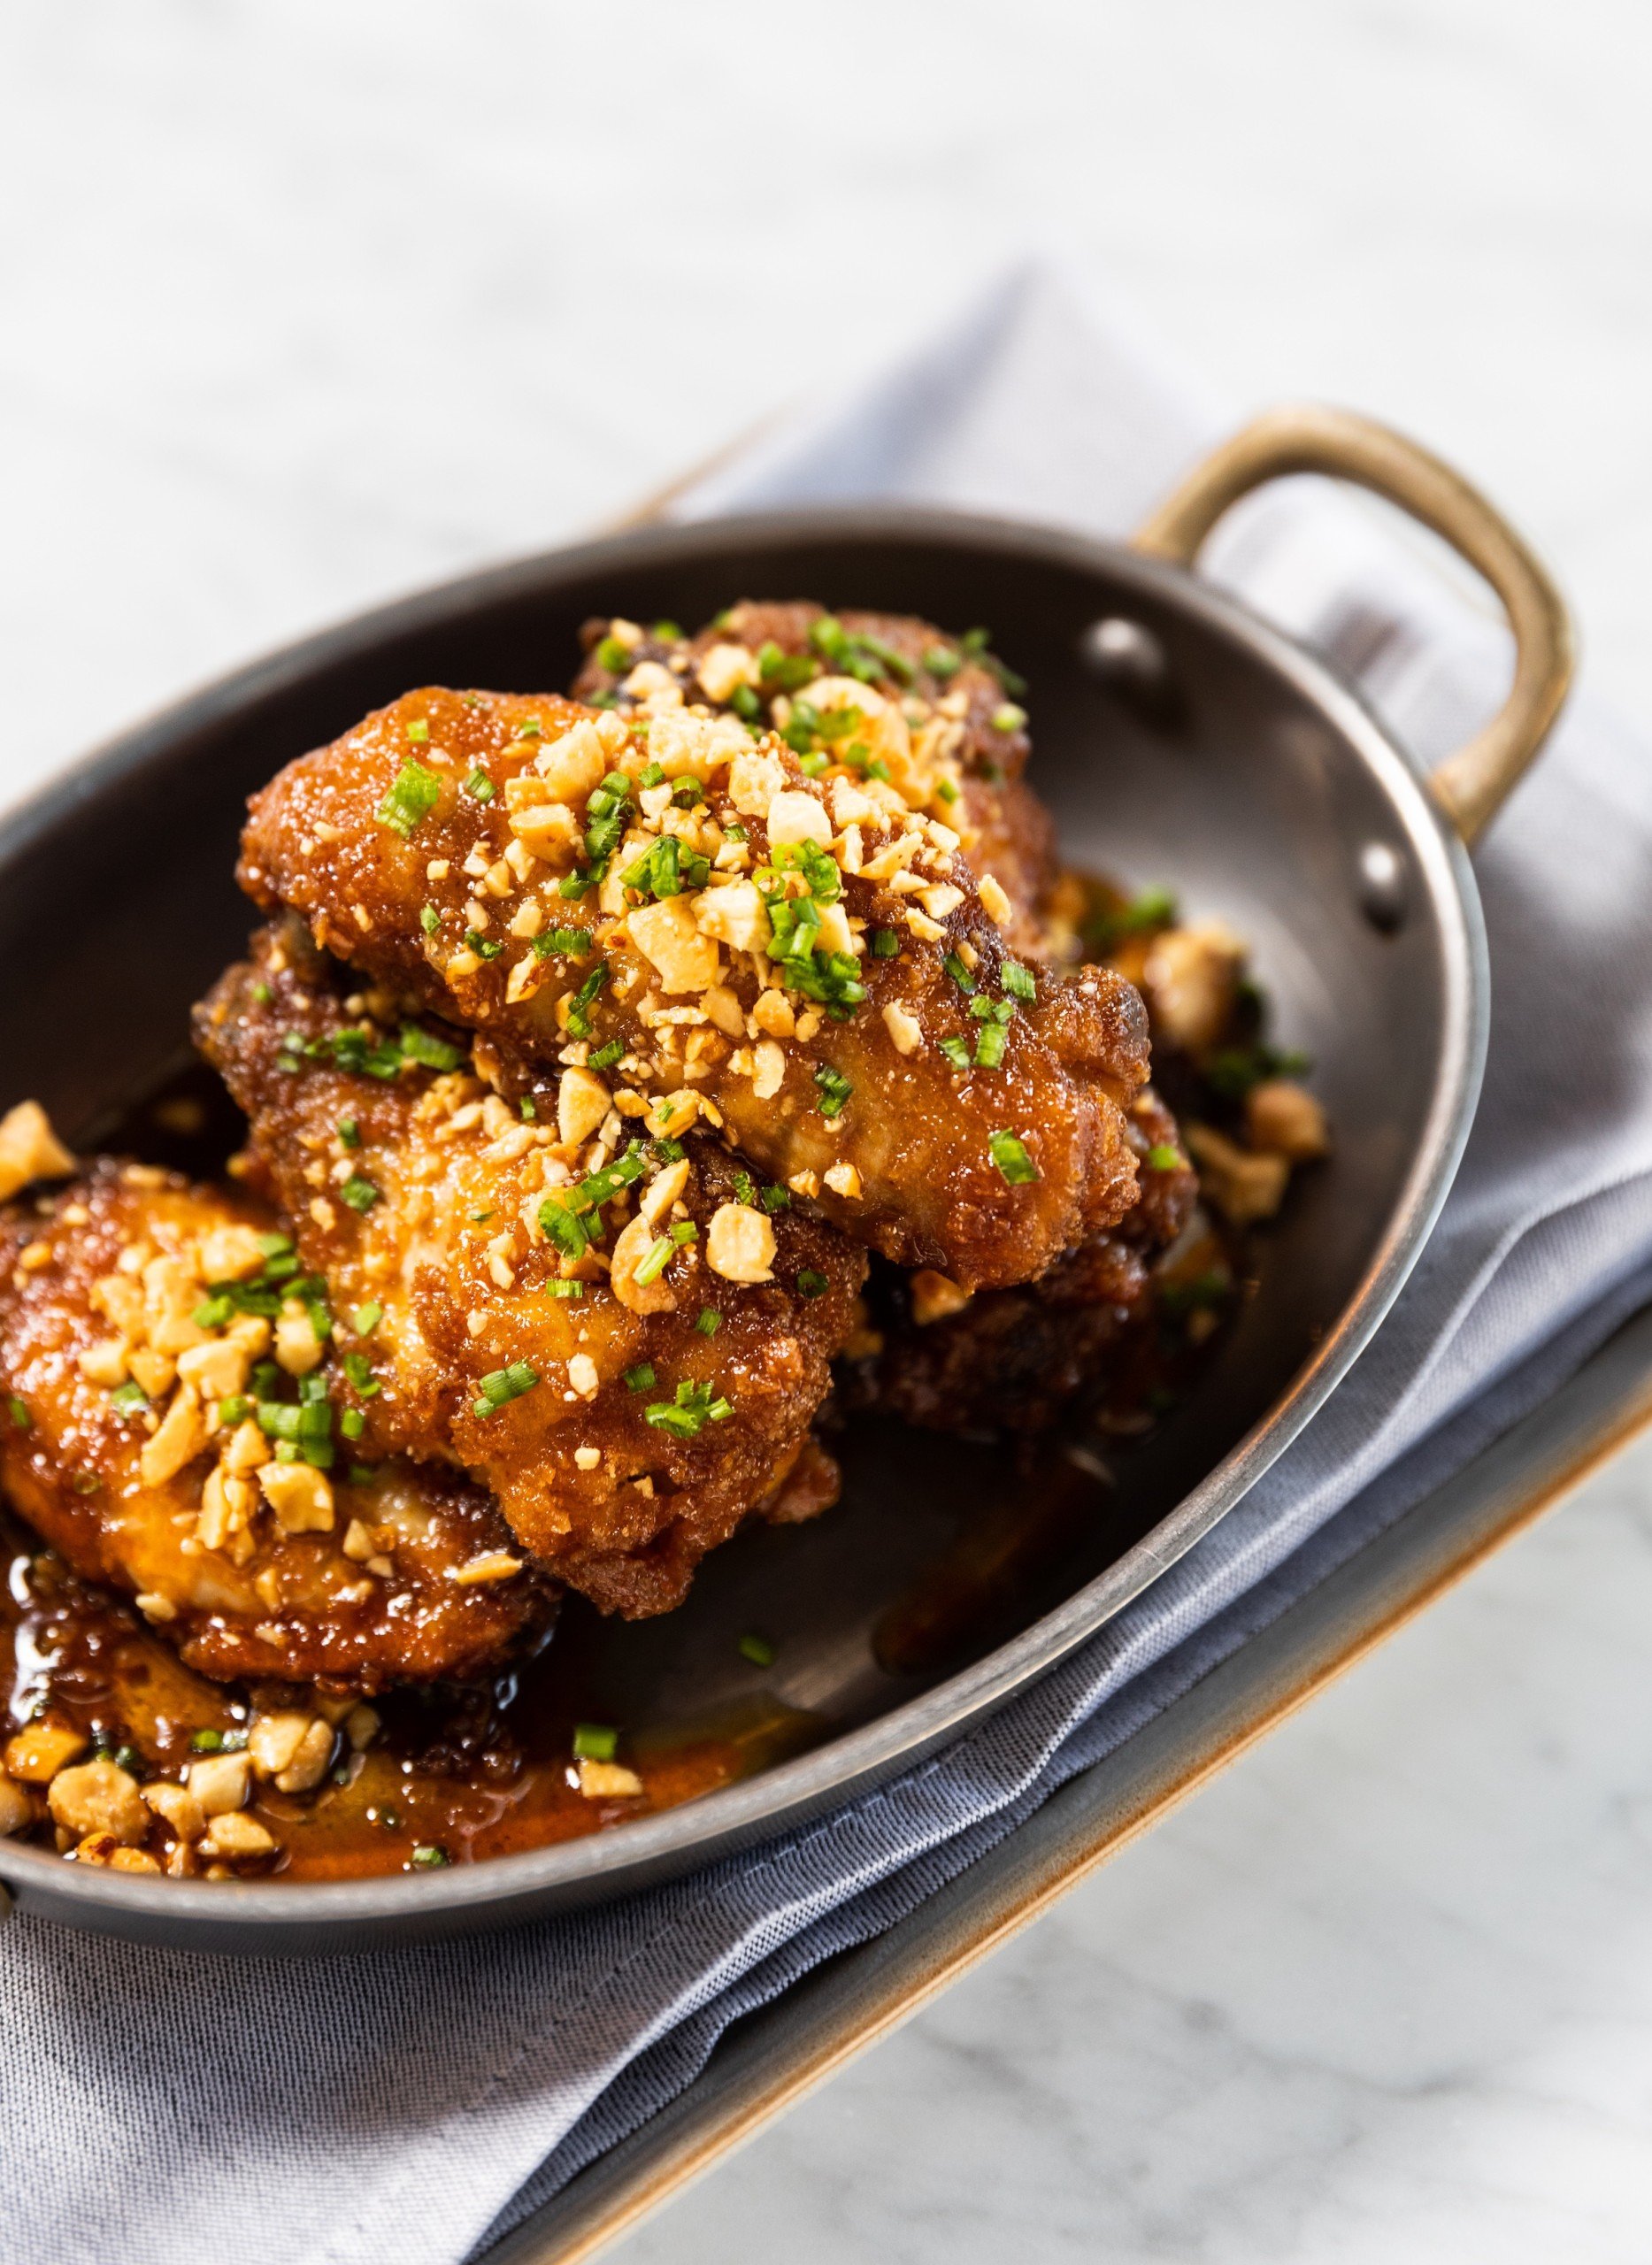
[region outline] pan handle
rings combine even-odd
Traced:
[[[1239,499],[1275,478],[1303,472],[1320,473],[1363,486],[1405,511],[1440,535],[1489,582],[1506,610],[1517,645],[1514,679],[1505,705],[1488,725],[1438,766],[1430,781],[1436,800],[1466,843],[1472,845],[1539,752],[1565,700],[1574,669],[1574,641],[1568,610],[1547,569],[1487,498],[1441,460],[1403,435],[1355,413],[1325,406],[1306,405],[1277,408],[1248,425],[1201,463],[1134,534],[1134,549],[1189,569],[1213,526]]]

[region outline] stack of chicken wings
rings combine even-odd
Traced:
[[[419,689],[281,772],[252,802],[238,876],[265,923],[195,1013],[195,1040],[248,1119],[247,1142],[219,1186],[107,1159],[73,1175],[45,1125],[14,1111],[0,1189],[49,1175],[61,1183],[0,1225],[0,1476],[15,1507],[82,1577],[122,1590],[194,1669],[213,1678],[282,1678],[345,1693],[479,1674],[543,1631],[565,1589],[628,1617],[672,1609],[703,1556],[749,1519],[798,1520],[835,1499],[827,1401],[941,1428],[1035,1433],[1095,1392],[1151,1319],[1154,1271],[1187,1234],[1199,1182],[1174,1118],[1149,1085],[1149,1013],[1125,950],[1084,955],[1048,815],[1026,781],[1026,718],[985,642],[911,619],[748,602],[696,633],[595,622],[572,696]],[[1310,1114],[1232,1154],[1272,1184],[1324,1138]],[[1208,943],[1162,993],[1167,1016],[1203,980],[1233,985],[1243,951]]]

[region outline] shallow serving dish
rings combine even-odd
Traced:
[[[639,530],[465,579],[367,616],[247,669],[122,737],[0,826],[1,1106],[32,1094],[85,1146],[178,1060],[190,1004],[242,946],[252,916],[230,878],[245,797],[293,756],[332,738],[368,710],[425,681],[541,690],[568,680],[587,616],[705,618],[738,595],[795,595],[992,626],[995,645],[1033,683],[1035,784],[1053,807],[1072,862],[1173,887],[1194,913],[1223,918],[1249,940],[1283,1039],[1310,1052],[1338,1144],[1269,1232],[1254,1294],[1176,1419],[1114,1463],[1111,1483],[1063,1512],[939,1634],[932,1600],[992,1556],[1007,1505],[1053,1491],[972,1445],[867,1424],[847,1435],[843,1504],[811,1527],[752,1532],[708,1562],[686,1608],[659,1621],[626,1625],[571,1615],[594,1705],[653,1737],[733,1736],[766,1765],[718,1793],[593,1837],[451,1870],[317,1886],[156,1880],[66,1864],[41,1849],[0,1843],[0,1876],[19,1903],[79,1925],[204,1949],[308,1953],[496,1925],[639,1886],[795,1824],[910,1766],[1070,1652],[1210,1528],[1294,1437],[1357,1354],[1404,1279],[1449,1184],[1479,1092],[1488,984],[1477,894],[1465,847],[1538,748],[1564,696],[1571,661],[1564,614],[1540,566],[1480,497],[1414,446],[1354,418],[1304,410],[1262,420],[1200,470],[1130,549],[999,521],[866,505]],[[1503,715],[1430,782],[1325,665],[1187,571],[1203,537],[1231,501],[1267,477],[1326,470],[1383,491],[1455,542],[1503,596],[1518,635],[1517,681]],[[777,1640],[779,1663],[761,1678],[737,1655],[736,1637],[759,1624]],[[64,919],[64,874],[75,876],[74,918]]]

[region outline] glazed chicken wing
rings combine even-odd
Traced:
[[[1066,1254],[1035,1283],[964,1295],[937,1275],[902,1277],[880,1269],[873,1278],[868,1348],[848,1367],[847,1395],[850,1402],[934,1431],[1033,1434],[1048,1430],[1073,1401],[1096,1397],[1145,1331],[1156,1326],[1152,1268],[1188,1223],[1198,1194],[1195,1175],[1179,1146],[1175,1119],[1149,1089],[1132,1105],[1132,1135],[1141,1165],[1142,1196],[1119,1224]]]
[[[979,631],[957,640],[918,617],[849,611],[833,617],[817,603],[741,601],[690,638],[682,638],[669,623],[647,630],[628,622],[594,620],[581,632],[588,659],[572,689],[576,698],[629,712],[657,693],[661,668],[680,682],[686,697],[780,731],[804,759],[845,753],[853,746],[842,703],[823,712],[810,695],[816,683],[849,676],[862,687],[852,698],[864,718],[887,731],[886,712],[893,707],[906,724],[918,778],[932,787],[932,804],[957,831],[974,873],[1000,886],[1012,908],[1003,929],[1006,946],[1020,957],[1044,956],[1049,900],[1057,879],[1053,820],[1022,776],[1030,751],[1026,714],[1010,695],[1023,687],[984,648]]]
[[[1026,719],[974,637],[958,641],[918,618],[853,612],[830,617],[817,604],[746,602],[691,637],[612,619],[588,623],[582,635],[588,656],[574,693],[632,712],[663,668],[680,678],[688,696],[781,730],[804,761],[836,754],[841,743],[809,699],[813,681],[847,665],[865,680],[867,709],[900,704],[916,741],[931,748],[956,790],[957,825],[972,865],[1000,882],[1012,906],[1005,933],[1028,961],[1065,957],[1051,938],[1075,890],[1056,863],[1053,823],[1021,775],[1030,751]],[[1173,1117],[1146,1088],[1130,1107],[1129,1137],[1138,1160],[1141,1195],[1120,1220],[1063,1254],[1034,1281],[969,1294],[944,1274],[876,1269],[871,1291],[878,1351],[849,1365],[850,1399],[930,1429],[1034,1432],[1046,1429],[1070,1402],[1101,1386],[1153,1316],[1149,1266],[1185,1225],[1197,1191]]]
[[[296,1275],[289,1240],[259,1207],[147,1167],[106,1163],[70,1185],[45,1209],[0,1217],[0,1477],[14,1506],[81,1575],[126,1593],[193,1669],[215,1678],[274,1678],[373,1691],[388,1683],[473,1675],[552,1616],[555,1593],[510,1554],[511,1535],[487,1499],[457,1473],[391,1462],[357,1470],[332,1427],[341,1384],[309,1322],[318,1294]]]
[[[293,1224],[304,1265],[327,1282],[364,1439],[380,1450],[448,1456],[491,1488],[515,1532],[558,1578],[627,1616],[665,1611],[681,1601],[696,1562],[756,1509],[772,1518],[805,1516],[834,1498],[834,1472],[808,1435],[830,1380],[829,1360],[851,1327],[865,1263],[862,1253],[759,1185],[715,1141],[650,1138],[642,1115],[621,1116],[595,1073],[580,1068],[521,1086],[510,1103],[474,1076],[461,1048],[400,1017],[382,994],[346,1001],[329,963],[296,922],[255,939],[252,964],[230,970],[196,1014],[197,1040],[250,1119],[256,1169]]]
[[[1146,1023],[1139,995],[1110,970],[1088,967],[1069,979],[1013,960],[1003,941],[1014,910],[1003,887],[979,880],[939,809],[951,757],[920,744],[893,704],[869,721],[857,678],[813,680],[819,712],[852,717],[840,760],[809,765],[773,734],[757,741],[736,718],[687,710],[677,681],[665,669],[632,718],[545,696],[416,692],[283,772],[252,804],[241,879],[261,904],[293,907],[327,948],[486,1039],[503,1060],[559,1068],[674,1136],[699,1119],[719,1131],[755,1172],[812,1202],[849,1236],[905,1266],[937,1268],[965,1288],[1026,1280],[1130,1209],[1137,1179],[1125,1111],[1147,1077]]]

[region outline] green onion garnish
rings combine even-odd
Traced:
[[[392,787],[379,805],[375,814],[377,822],[407,840],[440,800],[441,781],[435,773],[410,757],[403,763]]]
[[[1037,1181],[1041,1177],[1020,1137],[1001,1129],[993,1132],[989,1139],[989,1148],[993,1161],[1006,1182],[1011,1185],[1021,1185]]]

